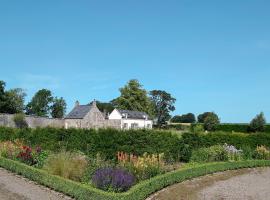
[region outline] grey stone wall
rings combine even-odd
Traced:
[[[25,116],[25,119],[27,123],[30,128],[45,127],[53,127],[60,128],[64,127],[64,119],[56,119],[43,117],[29,116]],[[13,127],[15,127],[15,124],[13,120],[14,115],[10,114],[0,114],[0,126]]]

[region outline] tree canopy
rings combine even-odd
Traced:
[[[259,114],[253,119],[252,120],[250,123],[249,127],[250,131],[254,132],[258,132],[262,131],[260,132],[264,131],[265,126],[266,124],[266,120],[264,116],[264,113],[262,112]]]
[[[0,113],[7,113],[11,114],[18,113],[22,113],[24,109],[24,102],[26,94],[23,90],[24,89],[19,88],[11,89],[7,91],[5,91],[5,83],[4,81],[0,81]]]
[[[65,114],[66,110],[66,103],[64,99],[62,97],[60,98],[55,97],[53,100],[51,108],[51,116],[54,118],[63,118]]]
[[[45,116],[49,116],[50,113],[49,113],[51,106],[52,101],[53,103],[53,99],[51,91],[46,89],[41,89],[34,95],[31,101],[27,104],[26,109],[26,113],[30,115]]]
[[[151,91],[150,92],[150,99],[154,106],[154,113],[156,117],[157,121],[157,125],[160,126],[164,125],[171,117],[170,114],[170,112],[175,110],[175,108],[174,104],[176,100],[175,98],[171,96],[172,95],[166,92],[167,91],[157,90],[153,90]]]
[[[186,113],[188,114],[178,115],[174,116],[171,120],[171,122],[176,123],[192,123],[196,122],[196,118],[194,114],[192,113]]]
[[[134,79],[132,79],[122,88],[119,89],[121,93],[119,97],[111,101],[114,106],[119,109],[123,109],[130,110],[146,112],[146,113],[151,114],[152,105],[150,100],[148,96],[147,97],[147,92],[139,82],[138,80]]]

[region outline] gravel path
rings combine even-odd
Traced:
[[[53,191],[48,188],[39,185],[20,176],[14,174],[4,169],[0,168],[0,200],[71,200],[71,198],[64,195],[60,193]]]
[[[243,169],[239,170],[216,173],[213,175],[209,175],[201,177],[188,181],[173,185],[158,192],[146,200],[270,200],[270,168],[257,168],[255,169]]]

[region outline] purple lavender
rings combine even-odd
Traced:
[[[123,192],[128,190],[135,182],[135,177],[130,173],[122,169],[117,168],[113,168],[107,167],[109,168],[102,168],[97,170],[94,174],[92,178],[92,182],[97,188],[108,191],[109,190],[111,190],[115,192]]]

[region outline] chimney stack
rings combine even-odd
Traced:
[[[75,107],[79,106],[80,104],[78,100],[75,102]]]

